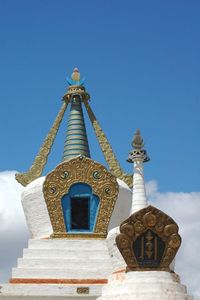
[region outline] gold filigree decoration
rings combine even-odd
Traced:
[[[97,138],[106,161],[109,167],[111,172],[118,178],[122,180],[127,183],[127,185],[131,188],[133,185],[133,175],[126,174],[122,169],[118,161],[108,140],[96,118],[87,100],[84,97],[83,101],[94,129]]]
[[[59,238],[59,237],[74,238],[80,237],[87,238],[89,237],[94,238],[105,238],[107,235],[107,229],[118,194],[118,185],[116,179],[105,167],[98,163],[97,163],[90,159],[83,156],[78,156],[78,157],[62,163],[57,166],[52,172],[47,175],[43,185],[43,192],[53,229],[53,233],[52,237]],[[71,233],[67,233],[64,220],[61,203],[61,200],[64,195],[68,193],[70,187],[74,184],[80,182],[87,183],[92,187],[93,193],[99,197],[100,202],[96,224],[93,233]]]
[[[80,95],[82,99],[90,100],[88,99],[90,99],[90,95],[86,92],[85,87],[82,86],[72,85],[68,87],[67,92],[64,96],[63,99],[67,101],[68,102],[70,101],[72,96],[75,95]]]
[[[68,104],[67,102],[64,102],[58,114],[50,131],[46,137],[44,142],[40,149],[38,154],[35,159],[32,166],[30,168],[26,173],[19,173],[15,175],[16,180],[20,183],[25,186],[34,180],[41,176],[43,170],[45,166],[54,141],[58,131],[61,122]]]
[[[173,219],[153,206],[149,206],[133,214],[120,225],[120,233],[116,238],[116,243],[127,265],[127,271],[140,270],[161,270],[170,271],[169,267],[177,252],[181,244],[181,238],[178,232],[178,226]]]

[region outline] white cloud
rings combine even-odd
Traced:
[[[26,246],[28,237],[28,232],[21,204],[21,192],[23,187],[15,180],[15,175],[16,171],[5,171],[0,173],[0,282],[4,282],[8,280],[11,276],[11,271],[12,267],[16,265],[17,258],[22,256],[22,249]]]
[[[148,198],[152,204],[168,214],[179,224],[181,234],[183,241],[180,249],[176,258],[176,271],[181,277],[182,284],[186,284],[190,293],[196,296],[196,300],[200,299],[200,288],[199,284],[200,280],[200,260],[198,254],[198,249],[200,249],[200,220],[199,216],[200,208],[200,192],[182,193],[176,193],[172,192],[162,193],[158,192],[157,181],[151,181],[146,184]],[[28,232],[21,204],[20,196],[23,188],[14,178],[16,171],[6,171],[4,172],[0,172],[0,282],[3,282],[9,278],[11,274],[11,268],[16,265],[17,258],[22,256],[22,249],[26,246],[28,238]]]
[[[176,257],[176,265],[175,270],[181,277],[181,283],[186,284],[189,292],[194,295],[196,300],[200,299],[200,259],[198,253],[199,248],[200,250],[200,219],[199,215],[200,211],[200,192],[196,192],[186,193],[181,192],[177,193],[173,192],[160,193],[158,190],[156,181],[151,181],[146,184],[147,193],[149,201],[152,205],[157,207],[169,215],[176,221],[179,226],[180,230],[180,234],[182,238],[182,244],[180,249]]]

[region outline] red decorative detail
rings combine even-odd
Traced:
[[[124,273],[126,272],[126,269],[119,269],[121,270],[114,271],[113,274]]]
[[[14,284],[107,284],[108,280],[106,279],[57,279],[49,278],[51,279],[45,278],[11,278],[9,281],[9,283]]]

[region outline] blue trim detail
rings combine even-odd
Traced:
[[[80,136],[85,137],[87,136],[79,133],[77,133],[72,134],[68,133],[70,134],[67,133],[66,137],[71,136]]]
[[[85,128],[85,124],[81,123],[77,124],[78,123],[69,124],[69,122],[67,128],[74,126],[79,126],[77,127]]]
[[[86,149],[75,148],[71,149],[67,149],[63,151],[63,153],[68,152],[80,151],[78,152],[82,151],[88,153],[88,150]],[[80,154],[80,153],[79,152],[79,154]]]
[[[97,215],[99,207],[99,198],[97,195],[93,194],[91,186],[85,183],[76,183],[71,186],[69,190],[69,193],[63,196],[61,200],[61,202],[63,213],[66,228],[67,232],[79,233],[82,232],[93,232],[96,223]],[[72,205],[71,207],[72,198],[83,198],[83,199],[87,198],[89,202],[88,210],[89,228],[88,230],[84,229],[72,229]]]
[[[70,139],[68,138],[65,143],[66,146],[68,142],[70,143],[74,141],[74,142],[81,141],[87,143],[88,143],[87,140],[79,138],[75,139],[77,138],[72,138]]]
[[[68,131],[77,130],[82,130],[80,128],[76,128],[70,129],[68,127]],[[84,132],[82,135],[86,136],[86,134]]]

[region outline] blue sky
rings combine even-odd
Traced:
[[[183,0],[153,1],[110,0],[106,1],[79,0],[75,1],[62,0],[6,1],[0,0],[0,90],[1,108],[0,113],[1,153],[1,171],[6,170],[26,171],[30,166],[61,105],[61,100],[67,86],[66,78],[76,66],[80,69],[81,74],[87,78],[86,87],[91,96],[91,105],[121,164],[127,172],[131,172],[132,166],[126,162],[132,138],[136,128],[140,127],[151,162],[146,165],[145,176],[147,181],[153,179],[158,181],[160,191],[188,192],[199,191],[200,173],[200,141],[199,137],[200,125],[200,17],[200,2]],[[66,118],[62,125],[45,172],[52,170],[61,161],[66,124]],[[90,124],[86,121],[92,157],[97,160],[104,162]]]

